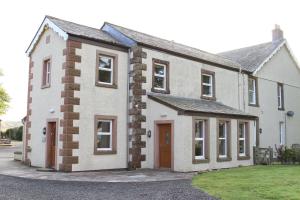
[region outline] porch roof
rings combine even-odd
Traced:
[[[258,117],[253,115],[252,115],[241,110],[236,109],[232,107],[225,105],[219,102],[206,100],[202,99],[196,99],[180,97],[168,95],[158,94],[149,93],[148,96],[151,99],[166,106],[178,111],[178,114],[185,115],[198,116],[202,115],[207,116],[226,117],[231,118],[238,118],[236,119],[243,118],[255,119]]]

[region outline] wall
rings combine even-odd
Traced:
[[[192,127],[193,118],[190,116],[177,115],[177,111],[176,111],[154,101],[149,99],[147,102],[148,109],[147,112],[147,130],[151,130],[152,134],[152,138],[147,138],[146,142],[147,150],[147,159],[145,163],[144,167],[150,168],[154,168],[154,128],[155,130],[154,123],[155,120],[174,120],[174,171],[186,172],[191,171],[201,171],[211,169],[216,169],[234,167],[241,165],[247,166],[253,164],[252,158],[253,154],[252,147],[254,143],[253,137],[250,136],[250,160],[237,160],[237,120],[232,118],[231,123],[231,142],[232,161],[224,162],[217,162],[216,147],[217,132],[216,121],[217,119],[213,117],[209,118],[210,130],[209,134],[210,136],[210,163],[194,164],[192,162],[192,133],[193,135]],[[256,129],[253,121],[249,121],[250,134]]]
[[[79,155],[79,164],[73,165],[73,171],[110,169],[117,168],[126,168],[127,166],[127,117],[127,77],[128,57],[128,53],[83,43],[81,49],[76,49],[76,54],[81,56],[81,63],[76,63],[76,68],[81,69],[81,76],[76,78],[76,83],[80,83],[80,91],[75,91],[75,96],[80,97],[80,106],[76,106],[74,111],[80,113],[80,120],[76,126],[79,126],[79,134],[77,139],[79,142],[79,150],[73,150],[74,155]],[[95,137],[94,126],[94,115],[104,115],[117,116],[117,154],[107,155],[94,155],[94,141]],[[95,86],[96,56],[96,51],[98,50],[118,54],[118,88],[116,89]]]
[[[47,126],[47,119],[60,118],[63,116],[60,112],[61,99],[61,95],[62,87],[61,80],[63,73],[62,64],[65,60],[63,54],[63,50],[66,46],[66,42],[60,37],[52,30],[48,28],[42,35],[33,52],[31,56],[34,65],[32,69],[33,71],[33,77],[32,82],[33,88],[31,94],[32,100],[31,107],[32,113],[29,120],[31,121],[31,127],[28,129],[31,134],[31,138],[28,145],[33,149],[28,155],[30,159],[32,166],[45,167],[46,143],[46,137],[42,133],[43,128]],[[42,75],[43,59],[50,56],[51,56],[51,85],[49,88],[41,89],[42,79]],[[50,42],[46,45],[46,37],[50,35]],[[58,134],[62,131],[61,127],[58,124]],[[54,109],[54,113],[49,113],[50,109]],[[60,147],[60,143],[58,143],[57,152]],[[56,139],[58,140],[59,136],[57,135]],[[57,169],[58,167],[58,162],[57,163]]]
[[[287,146],[296,143],[300,143],[300,127],[299,123],[300,119],[300,72],[290,55],[285,45],[283,46],[279,52],[273,56],[269,62],[257,73],[258,80],[259,100],[259,107],[249,107],[249,112],[260,116],[260,127],[263,131],[260,135],[260,147],[266,147],[270,146],[275,149],[275,144],[279,146],[280,140],[279,123],[280,121],[284,122],[286,112],[291,110],[295,113],[294,117],[287,117]],[[277,95],[277,82],[284,83],[284,103],[285,109],[284,111],[278,110]]]

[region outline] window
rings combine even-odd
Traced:
[[[116,153],[116,117],[102,116],[96,116],[95,119],[95,154],[114,153]]]
[[[194,120],[193,143],[193,163],[195,164],[204,162],[208,162],[209,156],[209,143],[208,124],[208,120],[206,119],[196,119]]]
[[[220,120],[218,123],[218,146],[217,153],[218,151],[217,160],[220,161],[226,161],[231,160],[230,153],[230,121],[228,121]]]
[[[278,109],[280,110],[284,110],[284,97],[283,88],[283,84],[279,83],[277,85],[277,93],[278,105]]]
[[[50,87],[51,75],[51,59],[47,58],[49,59],[45,59],[43,62],[43,66],[42,79],[42,88]]]
[[[108,87],[113,88],[117,88],[117,80],[116,73],[117,75],[116,69],[117,71],[117,56],[116,54],[106,53],[108,52],[97,51],[96,78],[96,86]]]
[[[202,70],[201,73],[201,83],[202,87],[201,94],[202,98],[209,99],[214,99],[215,101],[215,79],[214,72],[209,71],[205,70]]]
[[[170,93],[169,88],[169,62],[160,60],[158,59],[153,59],[153,66],[152,85],[152,92],[166,93],[168,94]]]
[[[280,138],[280,145],[285,145],[285,129],[284,122],[279,122],[279,126]]]
[[[257,87],[257,79],[253,77],[249,77],[248,80],[248,91],[249,105],[252,106],[257,106],[258,104]]]

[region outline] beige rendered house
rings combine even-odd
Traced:
[[[28,110],[26,120],[26,131],[24,155],[24,161],[33,166],[53,168],[60,171],[77,171],[110,169],[163,168],[182,172],[234,167],[253,164],[252,147],[260,143],[265,146],[279,143],[279,126],[281,121],[287,125],[285,141],[289,144],[300,138],[297,134],[297,114],[300,109],[296,102],[300,98],[300,94],[294,86],[299,85],[298,69],[288,48],[286,42],[271,53],[259,68],[251,67],[228,55],[216,55],[170,41],[162,39],[105,22],[101,29],[92,28],[52,17],[46,16],[30,45],[27,51],[29,58]],[[285,110],[277,108],[277,86],[281,88],[281,97]],[[290,110],[296,114],[284,120],[285,113]],[[256,107],[248,105],[248,90],[252,105],[254,98]],[[275,106],[276,119],[271,106]],[[282,65],[286,65],[287,70],[281,69]],[[270,87],[275,87],[275,91],[270,92]],[[269,98],[275,98],[271,105]],[[283,72],[273,72],[275,68]],[[264,79],[277,81],[270,83]]]

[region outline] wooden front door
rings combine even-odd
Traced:
[[[47,166],[45,167],[51,168],[55,168],[56,143],[56,122],[48,122],[47,129]]]
[[[171,136],[172,138],[171,131],[171,124],[162,124],[160,125],[159,126],[159,167],[162,168],[171,168],[171,140],[172,142]]]

